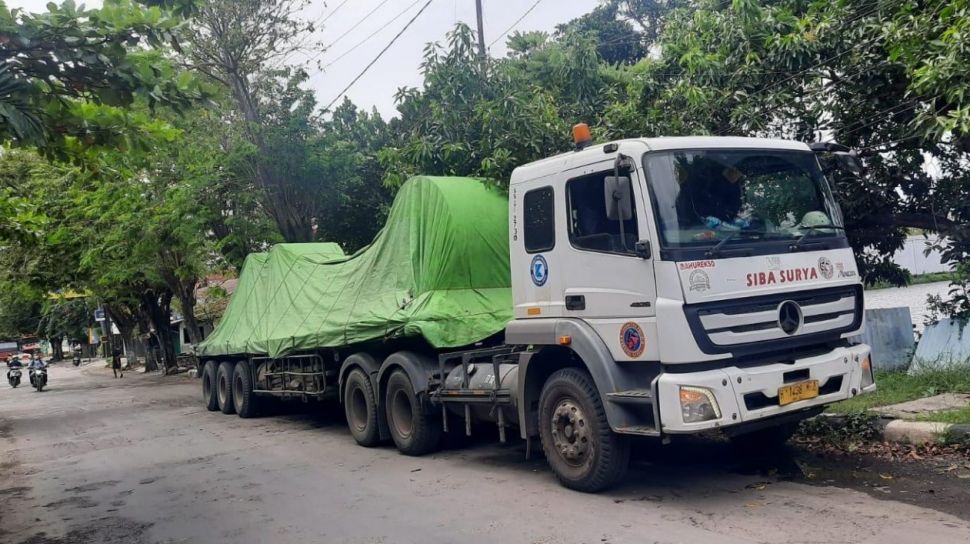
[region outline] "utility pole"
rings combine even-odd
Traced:
[[[484,39],[484,35],[482,7],[482,0],[476,0],[476,8],[477,24],[479,48],[480,54],[482,58],[486,58],[486,48]]]

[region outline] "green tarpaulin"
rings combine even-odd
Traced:
[[[402,187],[393,204],[385,226],[369,246],[347,257],[336,243],[278,244],[267,253],[252,254],[246,259],[239,282],[223,318],[212,335],[196,348],[200,355],[265,354],[274,357],[300,351],[402,337],[422,336],[433,346],[440,348],[468,345],[501,331],[512,316],[508,236],[508,205],[506,196],[474,179],[454,177],[413,177]]]

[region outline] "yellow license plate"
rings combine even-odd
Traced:
[[[810,380],[780,387],[778,390],[779,405],[784,406],[795,402],[814,398],[819,395],[819,384],[818,380]]]

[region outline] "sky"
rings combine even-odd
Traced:
[[[309,87],[314,90],[321,107],[331,102],[391,40],[420,9],[425,0],[313,0],[306,11],[306,18],[323,24],[315,37],[317,41],[330,46],[323,51],[315,50],[306,55],[294,55],[291,61],[319,60],[322,65],[333,64],[320,71],[314,62],[308,70],[310,74]],[[431,0],[430,5],[393,45],[346,94],[358,106],[368,109],[373,106],[386,118],[396,115],[393,96],[399,87],[419,86],[422,80],[419,68],[425,44],[429,42],[444,42],[446,33],[460,20],[475,28],[475,0]],[[539,0],[538,4],[514,29],[522,31],[536,30],[553,31],[555,26],[591,11],[599,0]],[[495,40],[534,4],[534,0],[482,0],[485,40],[487,44]],[[47,0],[7,0],[8,7],[22,7],[29,11],[46,11]],[[506,55],[504,36],[489,48],[490,54],[497,57]],[[385,24],[385,28],[351,51],[346,53]],[[98,7],[101,0],[85,2],[90,7]]]

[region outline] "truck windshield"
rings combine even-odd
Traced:
[[[822,237],[840,235],[842,219],[814,154],[810,152],[756,149],[740,150],[683,150],[645,154],[644,161],[663,246],[674,248],[758,243],[762,241],[796,240],[805,235]]]

